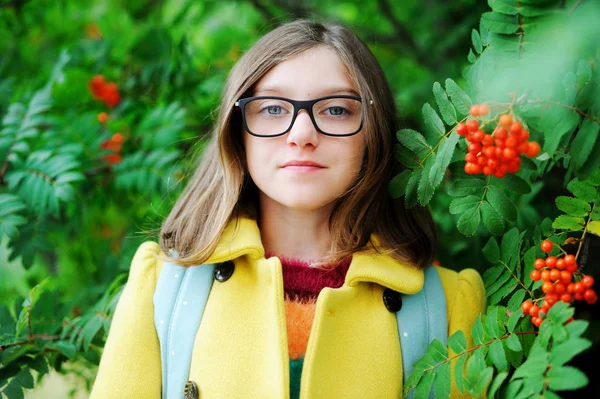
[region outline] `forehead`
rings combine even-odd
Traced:
[[[328,95],[339,94],[359,95],[358,88],[354,85],[345,65],[334,51],[324,46],[319,46],[281,62],[270,70],[255,84],[254,95],[277,95],[299,99],[309,99]]]

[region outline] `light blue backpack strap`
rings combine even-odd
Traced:
[[[402,295],[402,308],[396,313],[402,354],[403,378],[405,384],[412,371],[414,363],[424,355],[429,345],[436,337],[446,346],[448,333],[447,324],[446,299],[439,275],[434,266],[429,266],[424,271],[424,285],[422,290],[412,295]],[[414,391],[410,391],[408,398],[414,397]],[[433,398],[433,390],[428,397]]]
[[[154,296],[154,321],[160,344],[162,369],[162,399],[179,399],[184,397],[184,389],[188,378],[192,351],[196,335],[206,304],[214,278],[215,265],[210,264],[190,267],[183,267],[174,263],[164,263],[157,284]]]

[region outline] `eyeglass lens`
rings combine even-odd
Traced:
[[[312,109],[317,127],[325,133],[335,135],[347,135],[355,132],[361,127],[362,105],[360,100],[345,98],[330,98],[319,101],[313,105]],[[290,102],[279,99],[256,99],[247,103],[245,107],[245,116],[248,129],[253,133],[266,136],[277,135],[281,134],[289,129],[294,118],[294,107]]]

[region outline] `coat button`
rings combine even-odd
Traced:
[[[402,299],[400,293],[388,288],[386,288],[383,293],[383,301],[386,307],[390,312],[395,313],[401,309],[402,305]]]
[[[184,399],[197,399],[199,398],[198,389],[196,383],[192,381],[188,381],[184,389]]]
[[[214,271],[214,277],[217,281],[222,282],[226,281],[230,278],[234,271],[235,266],[234,265],[233,261],[227,261],[216,266],[215,270]]]

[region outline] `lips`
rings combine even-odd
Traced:
[[[285,168],[289,166],[295,166],[299,167],[301,166],[310,167],[325,168],[325,166],[315,162],[306,160],[292,160],[294,161],[289,161],[282,165],[282,168]]]

